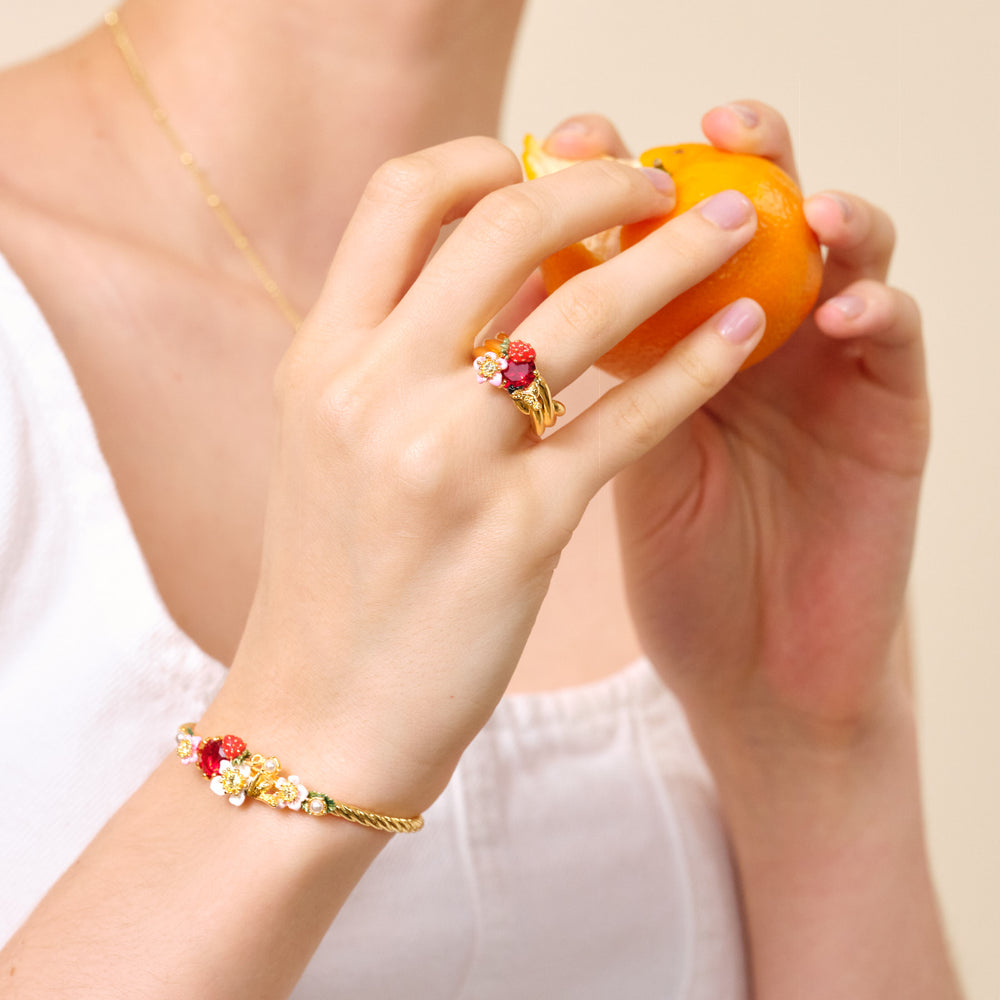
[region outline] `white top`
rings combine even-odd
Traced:
[[[424,832],[394,837],[352,895],[294,993],[295,999],[405,996],[414,1000],[588,1000],[745,1000],[746,989],[740,927],[732,874],[707,770],[698,755],[678,704],[644,661],[601,682],[550,693],[507,696],[467,751],[448,789],[427,813]],[[223,679],[225,671],[176,627],[163,606],[120,502],[71,370],[34,302],[0,256],[0,759],[4,760],[0,814],[0,941],[5,941],[112,814],[173,747],[177,724],[199,717]]]

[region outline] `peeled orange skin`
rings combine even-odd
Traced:
[[[599,367],[622,379],[636,375],[653,366],[672,346],[728,304],[744,296],[759,302],[767,317],[762,339],[742,367],[752,366],[783,344],[808,316],[819,294],[823,269],[820,245],[804,218],[801,193],[792,179],[770,160],[751,155],[726,152],[706,144],[692,143],[651,149],[641,155],[640,164],[665,169],[674,179],[677,195],[676,208],[667,216],[621,227],[616,245],[605,237],[571,245],[546,258],[541,269],[546,289],[549,294],[576,274],[629,247],[660,226],[715,193],[728,189],[740,190],[755,204],[759,225],[753,238],[721,267],[651,316],[596,362]],[[526,138],[525,162],[529,177],[566,162],[547,159],[533,138]]]

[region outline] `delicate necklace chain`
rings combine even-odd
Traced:
[[[112,34],[116,45],[138,90],[150,109],[154,120],[161,129],[177,154],[179,160],[195,181],[206,203],[249,265],[257,278],[280,312],[296,331],[302,323],[302,317],[290,302],[233,216],[173,127],[166,112],[156,97],[130,39],[123,28],[117,9],[105,12],[104,19]]]

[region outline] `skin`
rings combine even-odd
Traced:
[[[541,305],[531,271],[550,249],[605,227],[665,212],[671,198],[631,168],[591,164],[524,186],[512,155],[490,140],[442,141],[492,130],[519,3],[396,0],[359,11],[357,3],[131,0],[122,14],[166,107],[294,301],[313,310],[295,342],[164,148],[103,29],[60,54],[0,76],[0,126],[20,144],[0,166],[0,246],[43,307],[79,381],[134,530],[169,610],[189,636],[233,668],[201,731],[238,729],[251,745],[293,746],[350,801],[405,816],[427,808],[505,689],[541,689],[601,676],[641,647],[682,695],[719,785],[746,902],[756,996],[885,997],[955,997],[922,850],[911,711],[889,649],[899,620],[926,417],[913,306],[880,282],[889,261],[882,216],[852,197],[849,219],[827,198],[810,203],[810,220],[832,254],[826,296],[848,287],[867,307],[851,322],[836,305],[821,307],[797,351],[715,397],[755,342],[726,340],[720,316],[649,374],[587,406],[596,384],[562,392],[612,341],[750,239],[754,219],[725,231],[695,211]],[[300,823],[261,807],[236,811],[190,792],[190,775],[168,760],[112,820],[2,953],[11,996],[110,991],[142,980],[147,995],[284,996],[386,837],[342,823]],[[546,377],[577,416],[535,447],[520,413],[470,380],[467,339],[498,313],[544,356]],[[793,439],[805,408],[774,414],[774,385],[822,385],[827,408],[793,444],[831,496],[813,497],[814,474],[790,481],[763,443]],[[787,132],[771,110],[757,105],[759,124],[748,130],[725,108],[705,119],[711,141],[791,162]],[[579,596],[552,575],[586,560],[614,645],[572,644]],[[586,507],[607,480],[629,466],[616,487],[629,596],[617,591],[610,504]],[[809,616],[793,605],[767,616],[800,567],[787,548],[812,554],[828,572],[807,574]],[[274,878],[231,885],[225,898],[201,895],[213,872],[271,858]],[[598,153],[619,145],[608,124],[589,117],[571,139]],[[829,561],[853,529],[868,564]],[[762,498],[790,515],[776,527],[761,523]],[[532,551],[504,554],[503,540],[530,532]],[[301,716],[304,703],[330,723],[336,742]],[[237,931],[216,919],[216,905],[247,915]],[[463,220],[428,264],[443,223]],[[266,946],[276,925],[290,942],[280,954]],[[189,829],[202,830],[205,851],[186,849]],[[866,407],[866,436],[845,416]],[[284,157],[261,157],[261,135]],[[599,426],[603,463],[591,460]],[[836,629],[856,621],[847,645]],[[846,362],[829,374],[831,349]]]
[[[277,428],[260,581],[245,634],[222,690],[199,724],[207,733],[238,717],[248,743],[265,739],[296,748],[318,774],[337,775],[339,796],[381,812],[414,816],[439,796],[465,746],[485,721],[507,686],[565,543],[597,489],[705,402],[740,367],[763,331],[762,311],[751,301],[734,305],[649,375],[607,394],[542,446],[533,446],[521,414],[485,389],[469,397],[480,435],[468,435],[468,415],[450,404],[470,383],[469,349],[456,346],[456,330],[481,328],[555,248],[588,232],[667,211],[673,200],[642,172],[621,165],[585,164],[543,183],[521,184],[516,158],[496,141],[472,137],[392,161],[375,174],[344,237],[319,302],[283,359],[276,378]],[[162,806],[182,799],[183,769],[168,760],[115,817],[44,901],[4,952],[12,987],[26,995],[61,989],[106,991],[142,979],[150,993],[279,996],[286,994],[351,890],[387,838],[343,823],[300,823],[287,841],[272,812],[258,808],[246,830],[203,795],[195,812]],[[582,287],[542,304],[521,327],[546,353],[553,389],[563,388],[639,319],[716,268],[751,237],[757,223],[749,202],[739,200],[743,221],[721,228],[706,207],[690,212]],[[267,879],[235,881],[227,893],[191,906],[223,871],[244,871],[276,855]],[[506,559],[487,558],[510,532],[535,539],[528,554]],[[601,468],[582,459],[600,427],[607,461]],[[431,259],[443,220],[465,218]],[[264,945],[278,926],[291,944],[278,954]],[[247,917],[220,929],[217,906]],[[196,823],[205,850],[190,851],[191,823]],[[616,318],[578,306],[605,300]],[[74,930],[77,914],[87,912],[86,942]],[[381,280],[358,285],[377,259]],[[564,316],[586,319],[586,339]],[[190,962],[191,940],[210,942]],[[415,378],[399,379],[401,355]],[[638,410],[655,423],[636,426]],[[417,340],[436,349],[414,354]]]
[[[909,295],[885,285],[895,235],[886,215],[860,198],[833,191],[806,201],[806,216],[828,250],[819,308],[782,351],[740,376],[673,434],[617,478],[616,495],[630,604],[644,649],[669,684],[680,694],[719,787],[741,876],[757,993],[769,997],[958,996],[936,915],[922,834],[917,756],[904,636],[903,609],[922,471],[928,444],[928,408],[918,310]],[[771,108],[748,101],[706,114],[703,131],[719,147],[768,156],[796,176],[787,129]],[[562,155],[627,155],[607,121],[585,117],[563,143],[557,135],[549,146]],[[851,965],[829,976],[838,956],[851,955]]]

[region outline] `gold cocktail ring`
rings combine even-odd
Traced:
[[[505,389],[519,410],[530,418],[535,434],[541,436],[546,428],[553,426],[557,418],[566,412],[562,403],[553,399],[550,388],[535,367],[535,349],[524,341],[511,341],[506,334],[501,334],[475,349],[473,366],[478,381]]]

